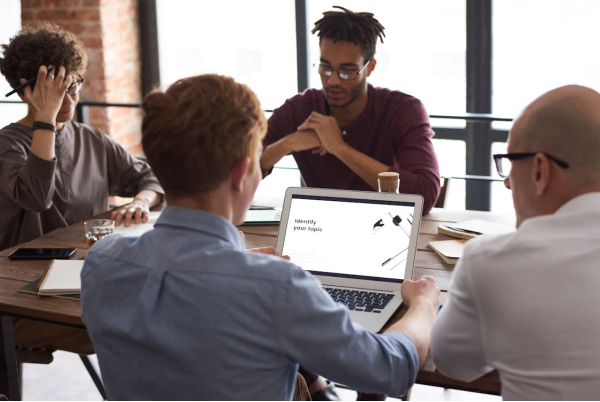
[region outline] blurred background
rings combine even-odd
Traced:
[[[434,145],[439,158],[442,176],[453,177],[446,208],[471,209],[513,213],[511,194],[498,179],[490,155],[504,152],[511,121],[525,105],[546,91],[565,84],[579,84],[600,90],[600,54],[597,50],[597,39],[600,35],[600,2],[595,0],[372,0],[368,2],[357,0],[324,1],[320,0],[146,0],[0,0],[0,43],[5,44],[25,23],[35,20],[50,20],[74,32],[90,50],[90,62],[78,118],[102,129],[135,154],[140,155],[140,109],[113,104],[137,105],[152,86],[167,86],[179,78],[202,73],[226,74],[250,86],[258,95],[266,114],[306,87],[320,87],[320,78],[312,66],[319,56],[318,38],[310,34],[314,22],[335,4],[357,11],[371,11],[385,28],[385,42],[377,47],[377,68],[370,78],[371,84],[402,91],[421,99],[432,118],[435,134]],[[291,156],[283,159],[272,174],[260,184],[258,195],[280,195],[287,187],[300,185],[300,175]],[[3,126],[24,116],[26,108],[13,96],[0,102],[0,122]],[[11,90],[2,77],[0,83],[2,94]],[[469,113],[485,114],[486,118],[467,119]]]

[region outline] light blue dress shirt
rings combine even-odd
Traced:
[[[411,340],[401,333],[374,334],[353,323],[346,308],[335,303],[312,275],[282,258],[247,252],[236,227],[221,217],[198,210],[179,207],[166,207],[153,229],[140,237],[112,235],[93,246],[87,256],[82,273],[82,316],[96,350],[109,399],[128,400],[288,400],[292,398],[298,364],[327,378],[362,391],[401,395],[414,383],[418,370],[418,354]]]

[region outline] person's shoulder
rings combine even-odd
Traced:
[[[0,138],[4,138],[12,140],[16,137],[21,138],[25,137],[30,138],[32,137],[32,129],[22,124],[16,123],[11,123],[6,126],[0,129]]]
[[[376,87],[370,86],[370,90],[376,100],[386,103],[389,106],[397,106],[399,107],[404,106],[423,107],[423,103],[416,97],[412,95],[402,92],[398,90],[393,90],[388,88],[382,87]]]
[[[4,133],[5,132],[27,132],[32,130],[28,127],[22,124],[16,123],[11,123],[7,125],[0,129],[0,132]]]
[[[131,246],[139,237],[120,233],[114,233],[107,237],[96,243],[90,248],[89,253],[91,255],[101,256],[113,258],[117,258],[121,251]]]

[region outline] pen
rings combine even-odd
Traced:
[[[26,82],[20,85],[16,88],[11,91],[4,96],[7,97],[8,97],[17,92],[21,90],[35,82],[37,79],[37,74],[36,76],[30,79]],[[47,73],[49,74],[54,68],[52,67],[48,69]]]

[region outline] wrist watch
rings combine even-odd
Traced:
[[[38,121],[34,121],[33,124],[33,130],[43,129],[44,130],[48,130],[52,131],[56,133],[57,129],[55,125],[49,123]]]

